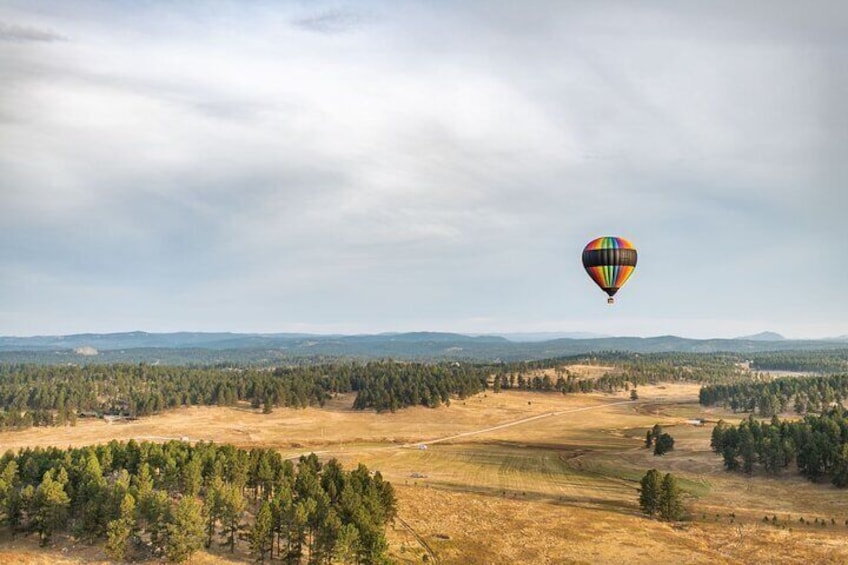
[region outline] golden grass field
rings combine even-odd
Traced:
[[[134,422],[81,421],[75,428],[40,428],[0,434],[0,450],[39,445],[82,445],[118,439],[159,440],[174,438],[277,448],[288,457],[315,450],[322,458],[337,457],[347,466],[361,462],[379,471],[396,486],[400,518],[389,530],[392,558],[399,563],[421,563],[426,553],[429,562],[465,564],[472,563],[848,563],[848,493],[824,484],[813,484],[791,473],[777,478],[726,473],[708,445],[712,425],[696,426],[685,423],[690,418],[737,420],[738,416],[719,410],[705,410],[697,404],[698,385],[639,387],[640,400],[630,403],[628,393],[571,395],[512,392],[482,394],[438,409],[409,408],[390,415],[351,411],[352,396],[336,398],[323,409],[277,409],[268,416],[246,408],[185,408]],[[651,467],[676,474],[685,492],[690,519],[670,525],[645,517],[638,512],[637,480]],[[0,563],[81,563],[106,559],[100,549],[61,543],[42,551],[34,539],[0,540]],[[645,431],[658,422],[676,438],[675,452],[656,458],[643,447]],[[196,556],[194,563],[250,562],[249,555],[213,552]],[[826,520],[827,526],[801,525],[800,518]],[[778,525],[763,524],[763,516],[778,516]]]

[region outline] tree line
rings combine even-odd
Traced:
[[[323,404],[336,393],[356,392],[354,407],[358,409],[393,410],[413,405],[434,406],[449,402],[451,395],[464,397],[484,390],[490,368],[475,365],[384,362],[346,363],[279,368],[271,370],[232,368],[203,368],[139,365],[48,366],[26,365],[0,365],[0,429],[22,429],[32,426],[73,425],[80,416],[118,415],[130,418],[147,416],[181,406],[231,406],[244,401],[269,413],[275,407],[303,407]]]
[[[353,408],[392,411],[415,405],[433,407],[450,403],[452,397],[463,398],[486,390],[491,376],[494,390],[530,390],[542,392],[577,393],[626,389],[634,385],[679,380],[710,381],[732,373],[732,363],[723,356],[610,354],[596,356],[520,363],[490,364],[429,363],[378,361],[364,363],[340,362],[261,369],[246,367],[195,367],[136,364],[48,365],[0,365],[0,429],[23,429],[31,426],[74,425],[77,418],[111,415],[133,418],[147,416],[182,406],[232,406],[244,401],[269,413],[276,407],[320,406],[338,393],[356,393]],[[617,363],[616,369],[598,379],[579,378],[563,366],[564,362]],[[539,369],[554,367],[554,377],[539,374]]]
[[[375,365],[366,377],[354,381],[354,387],[358,392],[353,405],[355,409],[374,409],[379,412],[388,411],[393,412],[400,408],[419,405],[429,407],[436,407],[442,404],[450,405],[450,396],[454,395],[461,399],[486,390],[488,377],[490,370],[487,366],[461,365],[459,363],[431,365],[420,364],[406,365],[394,363]]]
[[[838,349],[830,351],[788,351],[772,352],[755,354],[751,356],[751,368],[760,371],[767,371],[774,370],[823,373],[840,373],[848,371],[848,349]]]
[[[491,377],[494,391],[519,390],[562,393],[613,392],[638,386],[663,382],[741,383],[748,374],[739,367],[740,357],[729,354],[689,354],[685,353],[641,354],[608,352],[587,356],[576,356],[538,361],[490,364],[397,362],[393,361],[351,362],[331,362],[273,368],[238,367],[234,366],[197,367],[132,364],[52,365],[0,364],[0,429],[22,429],[32,426],[73,425],[79,417],[113,415],[131,418],[147,416],[182,406],[231,406],[244,401],[269,413],[276,407],[320,406],[336,394],[356,392],[353,408],[392,411],[415,405],[433,407],[449,403],[453,397],[463,398],[486,390]],[[610,371],[599,378],[581,378],[568,370],[568,363],[614,365]],[[803,406],[816,406],[814,397]],[[705,387],[708,392],[725,389]],[[737,401],[738,406],[748,406],[747,402]]]
[[[731,408],[734,412],[739,411],[756,413],[763,417],[770,417],[785,411],[790,407],[798,414],[817,413],[835,404],[840,404],[848,395],[848,374],[840,374],[817,377],[768,379],[761,377],[759,381],[721,384],[703,386],[699,393],[699,404],[706,406],[719,405]]]
[[[646,354],[610,351],[584,355],[561,357],[535,361],[507,363],[501,365],[495,374],[494,390],[511,389],[538,391],[554,391],[568,393],[601,391],[614,392],[638,386],[674,382],[702,382],[706,388],[737,387],[746,383],[772,380],[766,375],[756,373],[771,370],[789,370],[828,373],[844,372],[848,367],[848,348],[829,351],[788,351],[760,353],[752,356],[735,353],[698,353],[674,352]],[[598,378],[580,378],[564,368],[565,364],[605,365],[614,366],[609,372]],[[533,375],[546,369],[555,369],[554,377]],[[739,397],[737,409],[744,409],[745,403]],[[810,398],[815,411],[816,394]],[[745,368],[747,361],[754,373]],[[802,399],[806,407],[808,399]]]
[[[834,407],[819,415],[808,415],[798,421],[780,420],[775,416],[769,421],[758,421],[751,415],[737,426],[728,425],[721,420],[712,431],[711,448],[723,457],[724,465],[730,471],[739,470],[749,474],[759,467],[771,474],[776,474],[794,465],[800,474],[813,481],[828,479],[838,487],[848,486],[848,416],[842,407]]]
[[[743,380],[748,374],[740,365],[742,359],[739,355],[718,353],[711,354],[673,353],[642,354],[622,352],[602,352],[596,354],[555,358],[546,360],[501,364],[494,373],[493,388],[495,392],[514,389],[528,391],[572,393],[603,392],[615,392],[643,385],[673,382],[690,382],[711,383],[732,382]],[[612,365],[612,370],[597,378],[580,378],[566,368],[566,364],[601,365]],[[544,372],[551,369],[555,372],[552,376]]]
[[[163,557],[172,562],[182,562],[202,547],[217,544],[231,551],[244,544],[258,561],[280,559],[288,563],[384,563],[386,556],[385,526],[397,515],[393,486],[362,465],[348,472],[334,459],[322,464],[314,454],[300,458],[296,466],[271,449],[239,449],[229,445],[176,442],[161,444],[131,441],[81,448],[29,448],[0,457],[0,523],[14,534],[35,531],[44,546],[60,531],[89,543],[104,543],[108,557],[117,560]]]

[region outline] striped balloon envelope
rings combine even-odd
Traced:
[[[637,261],[637,251],[630,241],[620,237],[604,236],[595,239],[588,243],[583,251],[582,260],[585,269],[594,282],[609,296],[608,303],[612,304],[614,301],[613,297],[616,293],[625,283],[634,271]]]

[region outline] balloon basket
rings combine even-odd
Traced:
[[[609,297],[607,300],[607,303],[611,305],[614,304],[614,299],[613,297]]]

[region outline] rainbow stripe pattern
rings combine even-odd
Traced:
[[[584,267],[589,275],[598,286],[612,298],[616,293],[627,281],[635,269],[637,261],[637,251],[631,242],[624,238],[612,236],[603,236],[595,239],[588,243],[584,249],[582,258]]]

